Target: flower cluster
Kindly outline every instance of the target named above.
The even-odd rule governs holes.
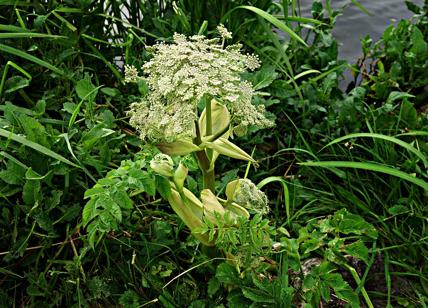
[[[258,189],[256,185],[252,181],[248,179],[240,179],[239,182],[239,186],[237,190],[234,195],[233,200],[235,202],[239,205],[247,209],[256,213],[263,214],[261,215],[269,213],[268,199],[264,192]]]
[[[137,82],[140,77],[138,75],[138,70],[132,65],[126,65],[124,66],[125,74],[124,82],[127,83]]]
[[[232,33],[229,31],[228,30],[223,24],[219,24],[221,25],[217,26],[217,30],[220,35],[223,39],[231,39],[232,37]]]
[[[241,80],[241,74],[249,70],[253,70],[259,67],[258,58],[252,55],[245,55],[240,52],[241,46],[237,44],[223,48],[218,39],[208,39],[203,36],[197,35],[189,37],[176,33],[171,44],[161,43],[151,47],[153,58],[143,66],[146,79],[151,91],[142,101],[132,104],[129,113],[131,117],[130,122],[140,133],[141,138],[157,142],[162,141],[171,142],[182,137],[193,137],[197,106],[202,98],[216,98],[223,102],[232,114],[232,125],[237,127],[236,132],[245,133],[247,126],[256,125],[262,128],[273,126],[273,122],[265,118],[263,108],[254,106],[251,102],[254,91],[250,83]],[[222,27],[222,33],[226,34],[227,29]]]

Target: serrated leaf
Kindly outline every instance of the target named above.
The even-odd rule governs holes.
[[[86,226],[92,218],[93,219],[96,215],[97,217],[97,205],[96,203],[97,199],[95,198],[93,198],[87,202],[83,210],[82,215],[82,220],[83,226]]]
[[[117,204],[123,209],[132,209],[133,207],[133,202],[128,195],[125,190],[117,190],[117,191],[113,193],[111,197],[115,202]]]
[[[221,283],[228,284],[238,284],[240,281],[239,276],[235,268],[231,265],[227,263],[221,263],[217,268],[215,276]]]
[[[107,192],[105,188],[98,185],[96,185],[90,189],[86,190],[84,194],[84,197],[85,199],[94,197],[95,196],[102,194],[105,194]]]
[[[356,242],[345,246],[344,251],[350,255],[357,258],[363,260],[367,265],[369,261],[368,254],[369,253],[368,249],[363,242],[364,241],[359,240]]]
[[[242,287],[242,292],[245,297],[257,303],[266,303],[275,304],[275,300],[272,297],[272,295],[267,293],[260,290],[247,287]]]
[[[211,297],[219,290],[220,286],[221,285],[219,280],[215,277],[212,277],[209,281],[207,291],[209,296]]]
[[[13,185],[22,185],[24,182],[25,173],[26,169],[21,166],[9,160],[6,166],[7,166],[6,170],[1,170],[0,173],[0,180],[4,181],[6,183]]]

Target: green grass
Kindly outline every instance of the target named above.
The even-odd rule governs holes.
[[[155,1],[106,1],[90,0],[61,3],[2,1],[0,28],[0,307],[62,306],[87,307],[93,306],[242,307],[253,305],[329,305],[327,297],[377,307],[425,307],[428,302],[428,234],[426,201],[428,196],[428,117],[420,110],[426,100],[427,20],[423,7],[412,21],[403,21],[387,30],[378,43],[363,39],[362,54],[375,63],[370,70],[338,59],[338,45],[332,33],[339,11],[333,11],[330,0],[313,6],[311,17],[300,17],[300,2],[293,0],[274,2],[270,0],[242,1],[203,0]],[[255,52],[263,63],[260,72],[243,76],[257,86],[260,94],[255,103],[264,104],[277,124],[273,130],[253,130],[249,137],[233,139],[259,166],[218,158],[216,185],[222,192],[228,181],[249,176],[268,195],[272,212],[264,217],[253,216],[239,229],[218,227],[220,248],[229,253],[225,256],[209,256],[218,252],[205,250],[161,197],[165,190],[154,194],[144,193],[162,185],[162,179],[146,174],[150,159],[156,150],[141,142],[128,123],[127,109],[147,91],[146,84],[123,84],[123,63],[132,64],[139,68],[151,57],[146,48],[159,41],[169,42],[174,32],[213,36],[220,21],[233,33],[232,42],[242,42],[245,52]],[[121,210],[121,221],[112,229],[106,213],[93,231],[82,226],[82,212],[85,204],[84,193],[100,182],[109,197],[127,190],[133,206]],[[183,160],[190,171],[185,186],[195,193],[201,189],[202,177],[192,156]],[[345,92],[339,86],[339,80],[348,67],[364,78]],[[301,270],[307,260],[324,261],[303,277]],[[96,207],[109,211],[110,203],[103,198]],[[369,14],[357,0],[351,3]],[[105,176],[121,171],[121,175],[111,178]],[[285,37],[277,35],[277,28],[286,33]],[[92,243],[89,234],[97,236]]]

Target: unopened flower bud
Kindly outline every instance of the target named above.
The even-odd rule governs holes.
[[[174,173],[173,178],[175,184],[179,190],[182,190],[184,185],[185,180],[188,174],[188,169],[180,162],[179,166],[177,168]]]
[[[152,159],[150,163],[150,167],[157,173],[163,176],[170,177],[174,176],[173,175],[174,165],[173,161],[170,156],[165,154],[159,153]]]
[[[247,179],[241,179],[230,182],[227,186],[226,189],[227,198],[232,200],[239,205],[253,212],[261,214],[266,214],[269,212],[268,199],[266,195],[260,190],[257,187],[251,180]]]

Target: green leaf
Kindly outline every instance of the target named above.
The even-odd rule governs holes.
[[[212,297],[219,289],[221,285],[219,280],[215,277],[212,277],[209,281],[207,291],[209,296]]]
[[[405,92],[393,91],[389,94],[387,101],[387,103],[392,104],[394,101],[405,98],[411,98],[415,97],[415,96]]]
[[[253,75],[252,79],[254,87],[255,90],[259,90],[267,87],[278,77],[278,73],[275,72],[275,67],[270,65],[265,65]]]
[[[45,127],[41,124],[35,119],[24,114],[20,114],[18,118],[21,125],[25,132],[26,138],[29,140],[39,144],[49,149],[51,147],[49,142],[47,138],[47,133]]]
[[[400,204],[399,204],[392,207],[387,210],[389,214],[396,216],[397,215],[408,213],[410,211],[408,207]]]
[[[377,239],[378,233],[374,227],[363,219],[360,215],[351,214],[343,211],[339,211],[335,213],[335,217],[338,221],[338,231],[344,234],[353,234],[362,235],[364,234],[374,239]]]
[[[351,244],[345,246],[344,251],[350,255],[357,258],[363,260],[367,265],[369,261],[368,254],[369,252],[363,241],[359,240],[358,241]]]
[[[242,292],[245,297],[257,303],[266,303],[275,304],[275,299],[271,297],[273,296],[261,290],[256,289],[247,287],[242,287]]]
[[[116,192],[112,193],[112,198],[115,202],[117,204],[123,209],[132,209],[133,207],[133,202],[128,195],[125,190],[117,190]]]
[[[402,120],[406,123],[408,127],[414,127],[417,125],[418,119],[417,111],[414,107],[412,103],[405,99],[401,105],[401,109],[400,114]]]
[[[92,83],[89,74],[86,73],[84,78],[78,81],[75,88],[78,96],[80,100],[82,100],[87,99],[87,100],[92,102],[95,100],[98,90]]]
[[[4,181],[6,183],[13,185],[22,185],[24,182],[25,173],[26,169],[21,166],[10,160],[9,159],[6,166],[7,166],[6,170],[1,170],[0,173],[0,180]]]
[[[101,87],[101,92],[104,94],[108,96],[114,97],[120,95],[120,91],[118,89],[114,88],[107,87],[103,87],[102,89]]]
[[[314,251],[321,247],[323,244],[323,243],[322,239],[316,238],[312,238],[308,240],[301,244],[301,249],[303,252],[303,254],[306,254],[312,251]]]
[[[239,276],[235,268],[231,265],[227,263],[221,263],[217,268],[215,276],[221,283],[228,284],[239,284],[240,281]]]
[[[97,216],[97,199],[95,198],[93,198],[87,202],[83,210],[82,215],[82,220],[83,226],[86,226],[89,222],[92,219]]]
[[[34,205],[41,197],[41,185],[39,180],[27,180],[24,185],[23,187],[22,196],[25,203],[25,204],[30,205]]]
[[[98,185],[96,185],[90,189],[86,190],[84,194],[84,198],[91,198],[98,195],[107,193],[106,189]]]

